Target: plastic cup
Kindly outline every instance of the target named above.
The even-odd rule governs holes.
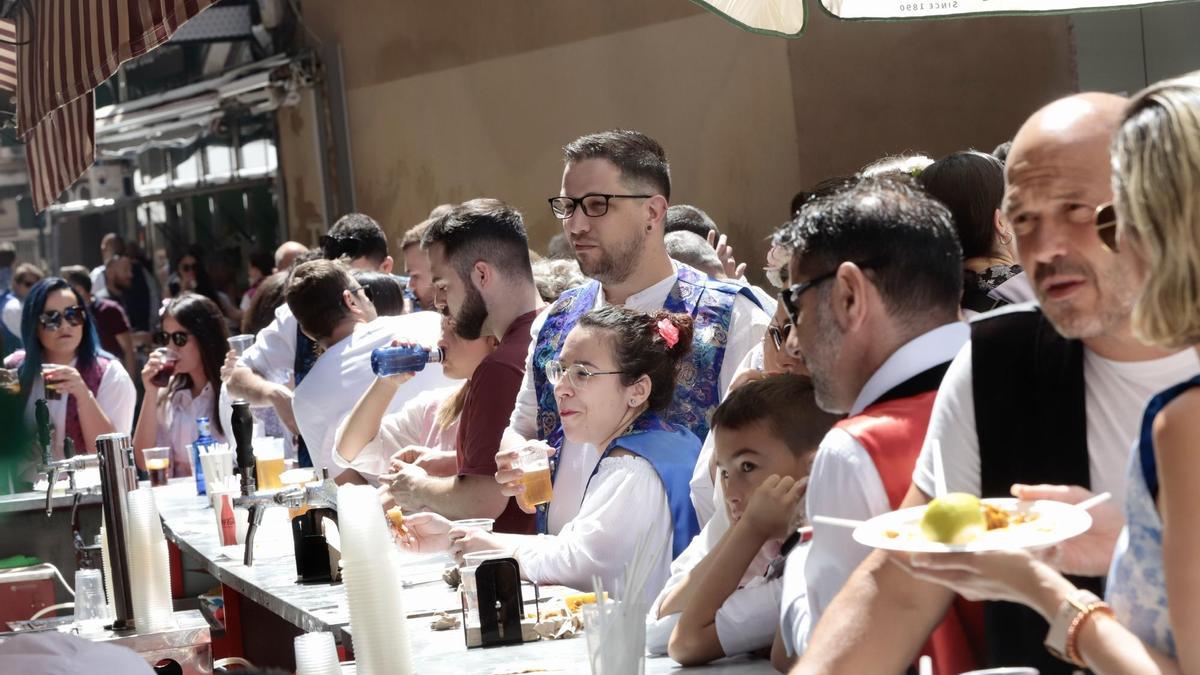
[[[1035,668],[1029,667],[1000,667],[980,670],[976,670],[963,673],[960,675],[1039,675],[1039,671]]]
[[[162,361],[162,367],[151,379],[152,384],[158,387],[164,387],[168,385],[172,376],[174,375],[176,366],[178,361],[178,355],[165,347],[156,349],[153,353],[159,354]]]
[[[19,395],[21,391],[19,373],[18,369],[0,368],[0,391],[6,391],[11,394],[15,395]]]
[[[283,438],[260,437],[252,439],[256,467],[256,475],[257,487],[262,490],[272,490],[282,488],[281,475],[285,470],[285,458]]]
[[[553,494],[549,463],[549,449],[541,444],[532,444],[522,448],[518,453],[517,466],[525,472],[522,481],[525,491],[518,497],[527,509],[550,502]]]
[[[61,400],[61,394],[54,385],[52,376],[48,378],[47,375],[58,369],[58,365],[48,364],[43,364],[41,368],[43,383],[44,395],[46,400]]]
[[[80,633],[92,633],[100,631],[108,618],[103,578],[100,570],[90,569],[81,569],[76,571],[75,578],[75,622]]]
[[[296,675],[340,675],[341,670],[333,634],[328,632],[314,632],[297,636],[294,641],[296,668]]]
[[[645,664],[645,641],[646,635],[643,612],[639,612],[636,620],[631,621],[621,615],[621,600],[606,602],[603,608],[598,604],[584,606],[582,610],[591,671],[593,675],[643,675]]]
[[[477,518],[473,519],[466,519],[451,521],[452,528],[469,529],[480,529],[489,532],[493,532],[494,523],[494,519],[488,518]]]
[[[170,463],[171,447],[153,447],[142,450],[146,468],[149,474],[151,487],[161,487],[167,485],[170,474]]]
[[[240,335],[232,336],[228,338],[228,346],[240,357],[255,341],[255,335],[242,334]]]

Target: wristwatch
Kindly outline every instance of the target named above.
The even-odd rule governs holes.
[[[1078,661],[1073,648],[1073,638],[1080,625],[1087,616],[1098,608],[1107,606],[1095,593],[1084,589],[1078,589],[1069,594],[1060,606],[1052,622],[1044,643],[1049,652],[1058,659],[1083,667],[1087,667]]]

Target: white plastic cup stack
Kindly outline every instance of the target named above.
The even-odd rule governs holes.
[[[313,632],[297,636],[294,640],[296,675],[341,675],[341,669],[333,633],[327,632]]]
[[[402,594],[402,584],[395,547],[391,545],[385,517],[375,490],[366,486],[344,485],[338,489],[339,527],[342,545],[343,580],[347,593],[358,672],[364,675],[407,675],[413,672]]]
[[[174,623],[168,550],[153,492],[150,488],[141,488],[128,493],[128,504],[126,540],[131,584],[131,597],[136,629],[141,632],[156,631],[173,627]]]
[[[108,546],[107,529],[106,521],[102,514],[102,521],[99,533],[99,538],[101,546],[103,571],[104,577],[104,585],[107,602],[107,609],[109,617],[115,617],[115,601],[113,583],[113,578],[110,554]]]

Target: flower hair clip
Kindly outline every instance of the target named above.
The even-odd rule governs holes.
[[[679,340],[679,329],[669,319],[663,318],[658,321],[656,325],[657,331],[664,341],[669,349],[675,347]]]

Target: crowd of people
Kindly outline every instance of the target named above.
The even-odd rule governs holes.
[[[940,675],[988,666],[1029,665],[1044,673],[1200,673],[1199,541],[1183,522],[1200,514],[1200,458],[1190,446],[1200,430],[1200,73],[1153,85],[1129,99],[1107,94],[1074,94],[1038,109],[995,151],[883,158],[854,175],[830,178],[798,194],[760,260],[739,259],[717,223],[698,207],[671,204],[671,173],[665,150],[646,134],[619,129],[582,136],[564,146],[562,180],[547,206],[563,226],[544,256],[531,251],[522,213],[497,198],[437,207],[398,242],[407,283],[399,283],[384,228],[364,213],[339,218],[312,252],[290,241],[272,259],[251,258],[250,291],[238,302],[212,285],[196,249],[177,257],[158,305],[155,275],[106,238],[106,265],[94,271],[69,266],[56,278],[19,265],[3,301],[3,335],[29,407],[49,394],[57,454],[66,438],[86,453],[101,432],[131,431],[135,447],[172,446],[175,475],[188,475],[197,418],[210,417],[214,438],[227,435],[230,400],[248,400],[286,436],[298,463],[378,489],[382,503],[405,510],[407,534],[397,545],[413,551],[507,551],[529,581],[588,589],[596,576],[620,598],[622,571],[644,541],[665,551],[645,590],[648,649],[690,666],[741,654],[769,655],[776,669],[798,673],[901,673],[927,654]],[[822,517],[858,521],[932,501],[941,482],[952,492],[1079,503],[1105,492],[1088,532],[1045,551],[912,555],[869,549]],[[441,359],[414,373],[376,376],[371,352],[387,345],[437,349]],[[528,495],[524,457],[549,455],[552,498]],[[139,331],[164,348],[135,366]],[[226,338],[239,331],[257,336],[243,354],[227,348]],[[746,281],[745,269],[761,265],[772,292]],[[147,395],[135,422],[136,378]],[[132,304],[158,307],[148,325]],[[493,518],[491,530],[454,522]]]

